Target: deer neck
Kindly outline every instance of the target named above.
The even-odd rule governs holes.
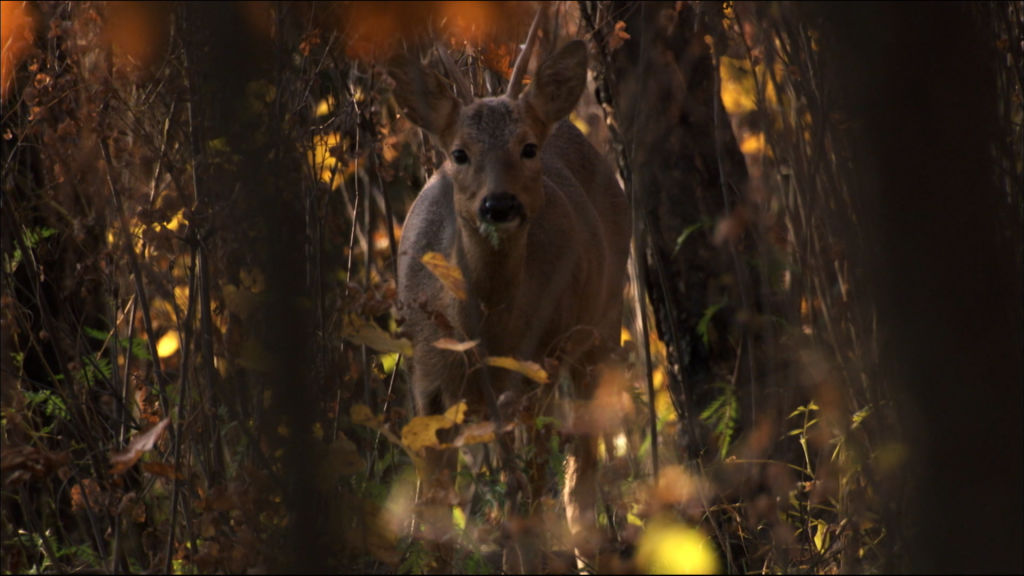
[[[471,305],[475,301],[487,317],[500,316],[511,312],[514,308],[525,278],[527,234],[529,229],[524,229],[497,239],[487,237],[472,223],[460,219],[453,257],[462,272],[467,285]]]

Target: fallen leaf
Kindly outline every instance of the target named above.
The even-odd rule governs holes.
[[[462,342],[460,342],[450,338],[441,338],[431,344],[437,348],[457,352],[464,352],[474,347],[479,344],[479,340],[473,340]]]
[[[626,23],[620,19],[614,26],[614,30],[608,40],[608,44],[609,52],[613,52],[622,46],[626,40],[630,39],[632,37],[625,31],[626,27]]]
[[[437,431],[453,427],[456,422],[443,415],[427,415],[413,418],[410,422],[403,427],[401,437],[403,445],[410,451],[418,451],[428,447],[437,448],[443,447],[437,437]]]
[[[427,447],[438,448],[446,448],[450,446],[440,442],[437,436],[437,431],[451,428],[463,422],[468,407],[466,402],[462,401],[452,406],[442,415],[430,415],[413,418],[402,430],[401,439],[402,444],[409,452],[417,452]]]
[[[460,300],[465,300],[467,296],[465,280],[459,267],[448,262],[443,255],[437,252],[428,252],[422,256],[420,260],[428,269],[445,287],[453,296]]]
[[[498,357],[487,357],[486,364],[493,366],[507,369],[521,374],[539,383],[549,383],[549,378],[548,373],[537,363],[530,361],[520,360],[510,357],[496,356]]]
[[[121,474],[137,462],[145,452],[151,450],[169,424],[169,417],[162,420],[145,432],[133,436],[127,448],[122,452],[111,452],[110,461],[112,465],[111,474]]]
[[[362,319],[356,316],[347,316],[342,331],[343,338],[357,344],[365,345],[379,352],[390,353],[397,352],[406,355],[412,355],[412,344],[407,338],[395,338],[374,323]]]
[[[90,510],[94,512],[99,512],[103,511],[109,499],[109,494],[101,490],[99,483],[95,480],[90,478],[84,478],[81,482],[71,486],[70,491],[70,497],[73,511],[83,511]]]
[[[461,424],[469,407],[465,401],[461,401],[452,406],[445,412],[445,416],[453,421],[457,424]]]

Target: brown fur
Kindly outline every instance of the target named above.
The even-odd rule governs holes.
[[[425,186],[408,214],[399,249],[399,294],[405,319],[403,330],[413,339],[412,386],[418,413],[436,413],[462,399],[468,400],[470,412],[489,419],[484,389],[489,385],[496,395],[522,396],[533,384],[511,371],[470,365],[462,354],[433,347],[440,337],[481,341],[478,351],[491,356],[509,356],[538,362],[555,354],[570,335],[582,331],[597,335],[607,344],[618,344],[622,305],[622,291],[630,235],[629,206],[610,166],[566,117],[574,107],[586,82],[586,50],[581,41],[569,43],[543,64],[523,96],[486,98],[462,106],[438,75],[405,58],[392,64],[396,98],[408,109],[409,117],[432,134],[449,158]],[[511,194],[522,203],[525,215],[519,222],[482,231],[478,209],[485,196],[499,192]],[[457,301],[419,260],[427,252],[439,252],[459,267],[467,283],[468,299]],[[450,156],[453,150],[464,149],[470,161],[458,166]],[[594,490],[584,488],[581,507],[594,507]],[[539,148],[535,159],[522,156],[523,147],[530,142]],[[589,454],[578,460],[592,470],[594,458]]]

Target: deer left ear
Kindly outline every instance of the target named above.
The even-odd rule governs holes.
[[[544,63],[536,73],[534,81],[523,96],[548,126],[568,115],[576,105],[586,84],[587,52],[584,42],[576,40],[565,45]]]
[[[388,66],[389,75],[394,79],[396,86],[394,93],[399,104],[406,108],[410,120],[434,135],[446,146],[450,143],[452,129],[456,123],[461,106],[442,77],[435,72],[424,68],[419,61],[407,55],[400,53],[389,61]]]

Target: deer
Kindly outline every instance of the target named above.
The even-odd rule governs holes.
[[[514,420],[516,408],[535,385],[512,370],[468,362],[464,354],[433,345],[443,338],[476,342],[476,357],[505,356],[541,363],[547,356],[560,356],[564,362],[595,362],[601,352],[618,346],[623,305],[623,290],[631,233],[629,203],[610,164],[568,119],[586,85],[588,54],[584,41],[567,42],[540,65],[527,88],[521,87],[541,16],[538,12],[504,95],[476,98],[445,52],[440,53],[457,91],[439,73],[426,69],[418,59],[400,53],[389,62],[388,71],[395,83],[394,95],[410,121],[424,130],[444,154],[445,161],[423,187],[407,213],[398,249],[398,291],[403,333],[409,337],[414,348],[409,364],[415,413],[436,414],[463,399],[470,413],[500,422]],[[589,537],[581,525],[596,524],[596,453],[593,439],[577,439],[572,448],[576,477],[571,498],[578,506],[568,521],[580,541]],[[450,495],[457,455],[429,450],[426,496],[440,502]],[[465,284],[465,297],[459,297],[423,263],[424,255],[437,252],[460,271]],[[511,570],[536,570],[541,567],[524,552]],[[536,503],[543,486],[535,482],[530,495]],[[574,391],[585,399],[587,390]]]

